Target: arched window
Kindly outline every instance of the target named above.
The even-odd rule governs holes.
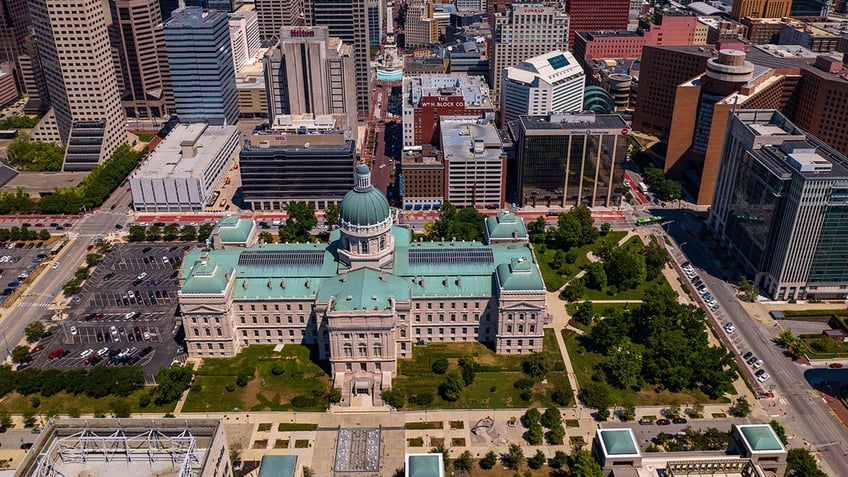
[[[535,326],[534,324],[530,324],[529,327],[529,332],[534,333],[535,331]]]
[[[512,331],[512,325],[507,325],[507,333],[511,333]]]
[[[524,332],[524,328],[523,324],[518,324],[518,333],[522,333]]]
[[[367,355],[367,348],[365,344],[359,344],[358,347],[358,352],[360,357],[366,357]]]
[[[373,356],[377,357],[381,357],[382,355],[381,349],[381,345],[377,344],[375,344],[372,349],[373,353]]]
[[[349,344],[345,344],[344,347],[344,356],[347,357],[352,357],[352,346]]]

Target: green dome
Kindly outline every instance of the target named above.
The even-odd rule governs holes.
[[[349,223],[358,226],[376,225],[386,221],[390,216],[389,204],[384,194],[370,185],[370,169],[365,165],[359,165],[356,169],[357,185],[343,197],[340,208],[340,221]]]

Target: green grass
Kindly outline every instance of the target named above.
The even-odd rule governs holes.
[[[427,421],[425,422],[410,422],[405,425],[406,429],[413,430],[428,430],[443,429],[444,425],[441,421]]]
[[[806,349],[803,354],[812,359],[827,359],[844,358],[848,353],[848,343],[838,342],[821,334],[803,334],[798,336],[804,345]]]
[[[290,400],[298,395],[309,396],[316,394],[324,395],[330,386],[330,378],[322,368],[311,359],[310,348],[298,345],[288,345],[279,353],[274,353],[272,346],[252,345],[233,358],[204,360],[197,372],[195,382],[201,384],[202,388],[200,392],[190,391],[182,411],[191,412],[223,412],[237,410],[260,411],[264,410],[279,411],[294,410]],[[253,371],[253,377],[244,388],[235,386],[236,375],[242,370]],[[311,408],[299,410],[320,411],[326,409],[326,404],[323,400]],[[276,363],[284,367],[284,374],[277,376],[270,372]],[[231,392],[226,389],[226,385],[233,385],[236,389]],[[264,378],[265,386],[260,385]]]
[[[109,415],[110,404],[117,399],[127,401],[133,413],[173,413],[176,403],[159,406],[152,403],[143,408],[139,406],[139,398],[150,391],[154,387],[145,387],[125,397],[108,396],[101,398],[93,398],[83,394],[73,395],[63,391],[52,396],[46,397],[36,394],[25,396],[15,392],[8,395],[2,402],[2,408],[13,414],[21,414],[28,410],[32,410],[31,397],[38,397],[41,402],[39,407],[35,410],[36,414],[40,411],[44,417],[55,414],[60,415],[66,415],[73,411],[83,414],[102,413]]]
[[[596,241],[591,244],[575,248],[577,254],[577,258],[573,264],[565,264],[559,272],[550,267],[557,249],[556,248],[545,245],[543,254],[538,251],[540,244],[534,246],[536,253],[537,261],[548,291],[554,291],[560,288],[572,277],[579,273],[582,269],[589,261],[587,257],[588,252],[598,249],[605,242],[611,241],[616,243],[626,236],[627,232],[623,231],[611,231],[605,236],[600,236]]]
[[[553,330],[545,330],[544,347],[543,352],[547,357],[552,371],[547,374],[548,384],[537,383],[533,389],[533,399],[529,402],[520,399],[521,392],[513,386],[514,382],[526,376],[520,367],[527,355],[498,355],[480,343],[475,342],[461,343],[431,343],[428,347],[414,347],[412,358],[398,360],[399,369],[398,376],[393,380],[395,389],[403,389],[408,397],[423,392],[434,393],[435,400],[427,406],[417,406],[407,403],[407,409],[424,409],[515,408],[525,408],[531,405],[545,406],[550,403],[549,396],[556,388],[569,389],[567,377],[557,345]],[[437,392],[439,386],[445,379],[445,375],[437,375],[431,371],[430,364],[439,356],[447,357],[451,369],[458,370],[457,360],[465,354],[474,354],[478,361],[478,370],[475,381],[463,391],[461,398],[454,402],[443,401]]]
[[[592,301],[605,300],[641,300],[646,290],[655,284],[670,286],[667,281],[664,275],[660,274],[655,280],[642,282],[636,288],[625,290],[615,293],[608,288],[602,291],[586,288],[583,297],[586,300]],[[601,304],[596,306],[602,306]]]
[[[313,431],[317,429],[317,424],[305,423],[279,423],[278,427],[278,431],[282,432],[287,431]]]
[[[729,401],[725,398],[720,398],[712,401],[706,394],[699,390],[685,390],[677,393],[666,390],[659,391],[653,386],[637,390],[632,388],[620,389],[610,386],[613,403],[621,403],[629,400],[638,406],[651,405],[666,405],[674,403],[724,403]],[[586,338],[578,336],[574,333],[563,330],[562,333],[578,383],[582,386],[590,381],[595,368],[603,362],[604,356],[600,354],[586,349],[583,343]]]
[[[141,142],[149,142],[153,139],[152,138],[156,136],[156,133],[139,133],[137,134],[136,134]]]
[[[409,438],[407,439],[408,443],[408,447],[423,447],[424,442],[422,437],[417,437],[413,438]]]

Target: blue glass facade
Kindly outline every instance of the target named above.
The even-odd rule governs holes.
[[[220,11],[190,7],[174,11],[170,20],[164,26],[166,45],[177,115],[181,123],[207,122],[213,125],[234,124],[238,116],[238,102],[227,15]]]

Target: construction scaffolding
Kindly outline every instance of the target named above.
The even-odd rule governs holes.
[[[67,466],[119,462],[147,464],[151,467],[156,464],[168,463],[177,477],[195,477],[199,475],[206,450],[198,447],[197,438],[189,431],[188,427],[170,435],[155,428],[129,434],[119,425],[117,429],[109,429],[109,435],[98,433],[96,429],[85,428],[78,432],[65,436],[58,436],[38,456],[35,470],[31,475],[42,477],[65,477],[63,471]]]

